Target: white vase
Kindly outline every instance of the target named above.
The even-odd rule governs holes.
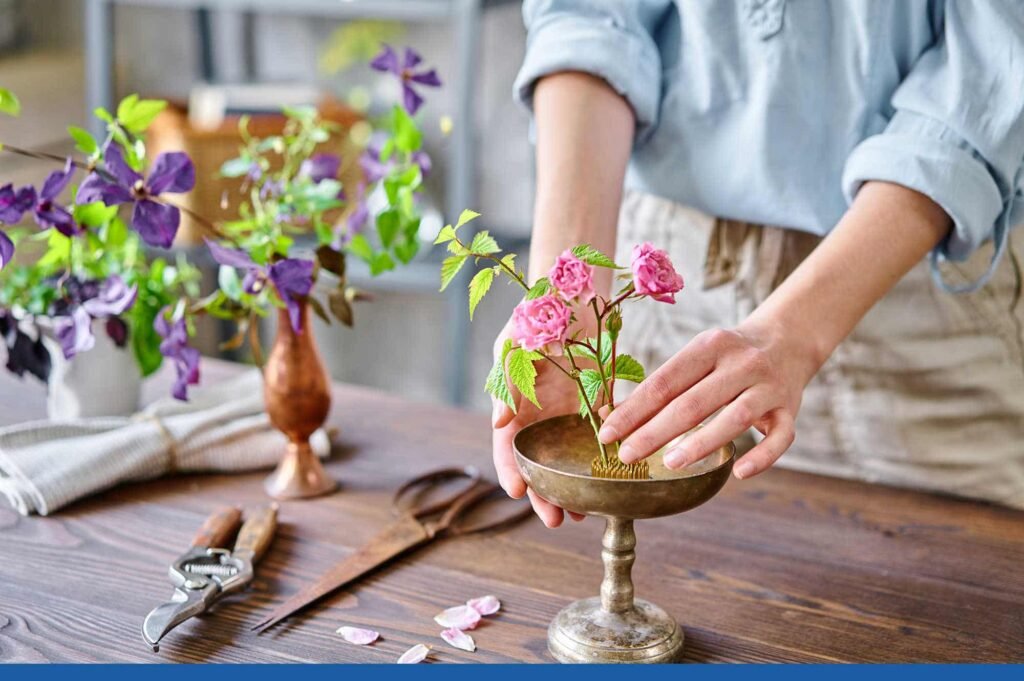
[[[77,355],[70,360],[66,359],[59,345],[49,333],[43,333],[44,343],[50,352],[52,367],[48,383],[47,411],[50,420],[71,420],[103,416],[127,416],[136,412],[140,404],[141,380],[138,366],[129,348],[119,348],[107,335],[104,321],[93,320],[95,345],[91,350]]]

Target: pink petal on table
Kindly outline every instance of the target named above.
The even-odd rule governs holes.
[[[467,605],[451,607],[434,617],[438,624],[446,629],[453,628],[461,630],[468,630],[475,629],[481,620],[481,616],[479,612],[473,608]]]
[[[460,630],[455,628],[450,628],[441,632],[440,637],[450,645],[458,649],[470,652],[474,652],[476,648],[475,642],[471,636]]]
[[[368,645],[374,642],[380,637],[377,631],[346,626],[336,629],[336,633],[340,635],[346,642],[357,645]]]
[[[467,605],[477,611],[480,615],[485,616],[491,615],[497,613],[501,607],[500,601],[493,595],[489,595],[471,599],[467,602]]]
[[[397,661],[398,664],[415,664],[424,661],[430,652],[430,648],[423,644],[417,644],[408,650],[399,657]]]

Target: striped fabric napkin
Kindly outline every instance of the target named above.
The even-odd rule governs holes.
[[[261,375],[255,370],[237,378],[195,390],[187,403],[168,398],[157,402],[133,417],[94,418],[70,422],[36,421],[0,429],[0,492],[20,514],[49,514],[74,501],[126,482],[149,480],[173,473],[232,472],[269,468],[277,464],[286,448],[285,436],[272,428],[264,411]],[[322,429],[311,438],[314,452],[323,459],[329,454],[330,442]]]

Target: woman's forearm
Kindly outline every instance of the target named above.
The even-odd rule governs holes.
[[[537,174],[534,225],[530,254],[530,279],[534,280],[544,275],[561,252],[579,243],[588,243],[606,253],[614,253],[617,224],[625,171],[633,142],[635,119],[629,104],[601,79],[583,73],[565,72],[545,77],[537,84],[534,96],[535,121],[537,133],[536,169]],[[611,280],[602,269],[603,279],[596,282],[599,291],[607,295]]]
[[[832,232],[793,273],[751,316],[744,325],[772,327],[791,338],[806,338],[807,369],[812,375],[875,303],[879,300],[947,234],[952,224],[944,210],[926,196],[903,186],[881,182],[869,182],[862,187],[850,209]]]

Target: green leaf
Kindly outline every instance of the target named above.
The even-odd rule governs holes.
[[[93,112],[94,115],[102,121],[108,124],[112,124],[115,122],[114,118],[111,113],[102,107],[97,107]]]
[[[580,260],[589,265],[617,269],[623,269],[618,265],[609,257],[600,251],[587,244],[583,244],[577,246],[572,249],[572,253]]]
[[[377,217],[376,222],[376,228],[382,244],[386,248],[390,248],[399,232],[401,224],[401,218],[397,211],[393,209],[389,209],[380,213]]]
[[[580,372],[580,381],[587,398],[591,405],[595,405],[600,390],[602,386],[601,378],[599,372],[593,369],[585,369]],[[581,399],[580,411],[581,415],[587,416],[589,413],[585,402]]]
[[[76,148],[83,153],[90,156],[97,152],[99,148],[98,144],[91,134],[82,128],[75,126],[69,126],[67,130],[69,134],[76,143]]]
[[[513,412],[516,412],[516,405],[508,385],[505,374],[505,361],[514,344],[511,339],[506,339],[500,357],[496,359],[487,377],[485,385],[485,390],[492,395],[503,402],[511,408]]]
[[[239,157],[224,162],[220,168],[219,172],[222,177],[233,178],[242,177],[248,173],[252,165],[252,160],[246,157]]]
[[[628,354],[620,354],[616,357],[615,364],[615,378],[638,383],[642,382],[645,377],[645,372],[644,368],[640,362]],[[611,361],[606,363],[605,371],[607,375],[611,376]]]
[[[496,241],[487,231],[481,231],[475,235],[469,247],[471,252],[475,255],[488,255],[500,252],[501,250]]]
[[[541,357],[540,353],[525,350],[521,348],[514,348],[508,356],[508,379],[517,390],[527,399],[537,407],[541,407],[537,399],[535,387],[537,372],[533,362]]]
[[[489,268],[485,268],[477,272],[469,284],[469,305],[470,319],[472,320],[475,309],[491,287],[495,274],[493,269]]]
[[[454,255],[448,257],[443,261],[441,271],[441,286],[440,291],[443,292],[460,271],[467,259],[467,255]]]
[[[451,225],[446,225],[441,230],[433,243],[436,245],[446,243],[456,238],[456,233],[454,229]]]
[[[88,227],[97,228],[108,223],[118,214],[118,206],[107,206],[101,202],[94,202],[89,204],[75,205],[73,209],[73,216],[75,221]]]
[[[471,221],[481,216],[480,214],[474,211],[465,208],[461,213],[455,227],[456,230]]]
[[[241,281],[235,268],[227,266],[221,265],[218,272],[218,286],[230,300],[239,301],[242,297],[244,290]]]
[[[396,257],[404,264],[410,263],[415,257],[419,250],[419,242],[417,238],[412,238],[395,245],[393,251]]]
[[[366,237],[362,234],[355,234],[347,246],[347,250],[361,259],[368,263],[373,259],[374,252],[370,243]]]
[[[601,364],[606,365],[611,357],[611,351],[612,345],[610,337],[606,332],[601,333]],[[598,359],[590,349],[584,346],[578,345],[574,345],[572,351],[574,355],[581,356],[596,361]],[[597,348],[597,343],[595,338],[588,338],[587,341],[593,347]]]
[[[532,286],[526,294],[526,300],[532,300],[540,297],[548,293],[551,289],[550,283],[547,277],[542,277]]]
[[[420,149],[422,144],[422,133],[415,121],[401,106],[396,105],[393,110],[394,139],[396,148],[400,151],[406,153],[411,153]]]
[[[11,116],[16,117],[20,115],[21,107],[20,101],[14,93],[5,88],[0,88],[0,112]]]
[[[157,115],[167,107],[167,102],[162,100],[140,100],[137,94],[131,94],[122,100],[117,109],[117,119],[124,128],[135,135],[140,135],[146,131]]]
[[[162,339],[154,328],[154,322],[158,313],[162,307],[163,301],[153,296],[151,300],[138,302],[130,309],[128,321],[130,328],[129,339],[133,354],[138,364],[142,376],[149,376],[156,372],[162,365],[163,357],[159,349]]]
[[[369,263],[371,276],[377,276],[382,273],[391,270],[395,268],[395,262],[389,253],[385,252],[379,252],[374,254]]]

